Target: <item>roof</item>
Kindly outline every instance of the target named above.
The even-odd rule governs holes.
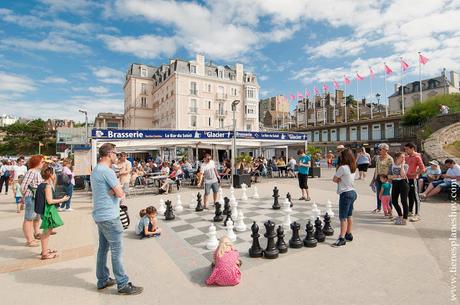
[[[422,80],[422,90],[430,90],[444,87],[447,82],[447,86],[454,86],[448,78],[443,76],[438,76],[438,77]],[[416,93],[420,92],[419,81],[415,81],[404,85],[404,93],[407,94]],[[397,91],[388,97],[395,97],[401,95],[401,86],[399,86]]]

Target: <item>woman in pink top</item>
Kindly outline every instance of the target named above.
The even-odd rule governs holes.
[[[239,253],[234,247],[228,238],[229,237],[224,236],[220,241],[219,245],[214,254],[214,267],[210,276],[206,282],[207,285],[230,286],[234,286],[240,283],[241,275],[240,268],[241,262],[239,259]]]

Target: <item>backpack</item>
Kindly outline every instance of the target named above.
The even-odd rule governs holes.
[[[128,207],[124,205],[120,205],[120,220],[124,229],[126,230],[129,227],[130,223],[130,219],[128,213]]]
[[[43,215],[45,210],[46,201],[45,194],[45,190],[47,183],[41,183],[37,188],[35,192],[34,201],[34,212],[40,215]]]

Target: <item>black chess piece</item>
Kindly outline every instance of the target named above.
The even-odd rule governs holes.
[[[289,247],[294,248],[299,248],[303,247],[303,243],[299,236],[300,224],[296,222],[292,222],[290,226],[292,231],[292,236],[290,240],[289,241]]]
[[[275,186],[273,190],[273,194],[272,197],[274,198],[274,202],[272,208],[276,210],[279,210],[281,207],[278,200],[279,196],[279,191],[277,187]]]
[[[264,223],[265,228],[267,232],[263,235],[267,238],[267,246],[264,252],[264,257],[270,259],[274,259],[278,258],[279,254],[279,251],[276,246],[275,242],[275,238],[277,235],[275,231],[275,223],[269,220],[268,221]]]
[[[196,212],[199,212],[204,210],[202,203],[202,196],[200,192],[197,195],[197,205],[195,209]]]
[[[318,216],[318,218],[315,221],[315,231],[314,235],[315,239],[319,242],[324,242],[326,237],[322,231],[322,223]]]
[[[229,220],[233,221],[232,216],[232,212],[230,208],[227,212],[225,221],[224,222],[224,226],[227,226],[227,223]]]
[[[224,197],[224,206],[223,215],[227,215],[227,213],[230,209],[230,199],[228,197]]]
[[[218,202],[216,202],[215,205],[215,215],[213,219],[214,222],[220,222],[224,219],[223,218],[221,207],[221,204]]]
[[[324,216],[324,226],[322,230],[323,233],[327,236],[332,236],[334,234],[334,230],[331,225],[331,219],[327,212],[326,213]]]
[[[175,216],[173,211],[172,202],[169,200],[165,200],[166,210],[164,214],[165,218],[165,220],[171,220],[175,219]]]
[[[289,200],[290,204],[291,209],[293,206],[292,197],[291,199],[291,194],[288,192],[286,196],[286,198]]]
[[[284,240],[284,236],[285,236],[283,227],[280,225],[277,230],[277,239],[276,246],[279,251],[279,253],[285,253],[288,251],[288,247]]]
[[[304,240],[303,241],[305,247],[310,247],[310,248],[318,246],[317,245],[317,241],[314,237],[314,233],[313,226],[309,220],[307,224],[306,225],[306,232],[307,234]]]
[[[263,253],[263,250],[260,245],[259,240],[260,234],[258,233],[259,229],[259,228],[255,221],[254,221],[252,227],[251,225],[251,229],[252,233],[251,236],[253,240],[251,247],[249,250],[249,256],[253,258],[255,258],[262,257]]]

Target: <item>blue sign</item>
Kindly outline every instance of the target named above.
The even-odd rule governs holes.
[[[216,140],[221,139],[229,139],[233,138],[233,131],[214,131],[192,130],[128,130],[106,129],[92,129],[92,137],[96,139],[124,140],[139,139],[212,139]],[[272,140],[305,141],[307,138],[305,133],[268,132],[236,131],[236,138],[241,139]]]

